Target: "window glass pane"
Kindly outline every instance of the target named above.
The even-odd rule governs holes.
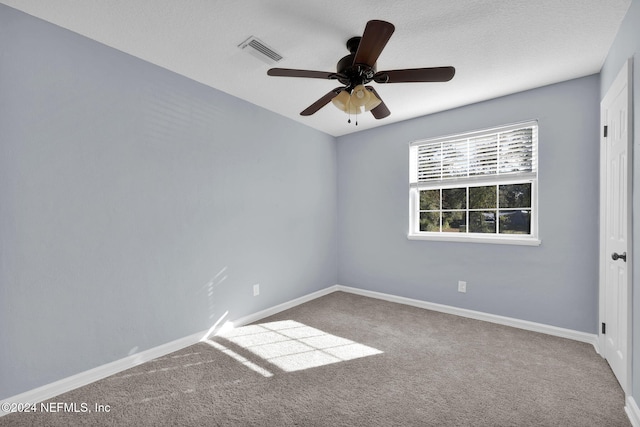
[[[443,212],[442,217],[443,222],[442,227],[442,232],[466,232],[466,211],[453,211],[449,212]]]
[[[440,210],[440,192],[439,188],[434,190],[426,190],[420,191],[420,210]]]
[[[508,211],[500,211],[499,216],[499,229],[501,234],[531,234],[531,229],[530,223],[531,215],[531,210],[510,210]]]
[[[524,183],[522,184],[500,185],[499,188],[499,202],[500,208],[531,208],[531,183]]]
[[[466,188],[452,188],[448,189],[442,189],[442,209],[466,209]]]
[[[469,209],[479,209],[496,208],[497,196],[497,189],[495,185],[491,186],[475,187],[469,187]]]
[[[420,212],[420,232],[440,232],[440,217],[439,212]]]
[[[474,211],[469,213],[469,231],[473,233],[496,233],[496,211]]]

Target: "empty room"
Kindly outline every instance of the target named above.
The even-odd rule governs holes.
[[[640,426],[640,296],[634,226],[640,219],[640,177],[634,171],[640,152],[634,145],[640,130],[640,0],[507,0],[296,2],[289,0],[194,1],[0,0],[0,425],[491,426]]]

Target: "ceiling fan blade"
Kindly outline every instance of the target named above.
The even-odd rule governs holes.
[[[374,75],[373,80],[377,83],[398,83],[421,82],[445,82],[451,80],[455,74],[455,68],[450,66],[448,67],[436,67],[426,68],[406,69],[382,71],[379,72]]]
[[[390,111],[384,102],[375,89],[371,86],[366,86],[366,88],[372,92],[376,97],[382,101],[378,106],[370,110],[373,116],[377,119],[381,119],[386,117],[390,115]]]
[[[382,51],[389,40],[395,29],[394,25],[388,22],[377,20],[370,20],[367,24],[355,55],[354,64],[365,64],[371,67],[373,67]]]
[[[300,115],[305,116],[309,116],[313,114],[330,102],[330,101],[345,88],[339,87],[332,90],[319,99],[300,113]]]
[[[267,73],[270,76],[295,77],[311,78],[328,79],[338,79],[341,75],[337,73],[333,72],[318,71],[308,70],[288,69],[282,68],[270,68]]]

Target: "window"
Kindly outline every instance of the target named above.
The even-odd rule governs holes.
[[[410,239],[441,240],[539,245],[537,227],[537,122],[533,121],[496,128],[413,142],[410,146]]]

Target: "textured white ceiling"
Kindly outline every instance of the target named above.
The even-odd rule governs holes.
[[[189,0],[0,0],[0,2],[273,111],[330,134],[337,136],[599,72],[631,0],[401,0],[397,1],[325,0],[315,2],[286,0]],[[302,117],[298,113],[339,84],[335,81],[267,76],[268,65],[237,47],[249,36],[256,36],[283,56],[277,67],[335,71],[336,62],[348,52],[344,44],[350,37],[361,35],[367,22],[372,19],[386,20],[394,24],[397,29],[378,60],[377,70],[453,65],[456,69],[455,79],[446,83],[373,84],[392,113],[389,117],[377,121],[368,113],[359,117],[359,127],[347,123],[347,115],[329,104],[311,117]]]

